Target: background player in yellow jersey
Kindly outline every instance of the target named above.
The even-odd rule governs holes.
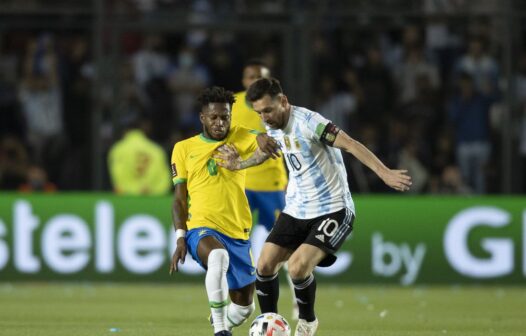
[[[246,193],[252,213],[254,224],[262,224],[253,228],[251,239],[255,258],[257,259],[267,235],[272,228],[279,214],[285,206],[285,190],[287,183],[287,174],[282,157],[278,157],[273,160],[268,160],[258,166],[251,167],[246,170]],[[232,125],[239,125],[266,134],[266,129],[259,116],[245,100],[246,90],[235,94],[236,101],[232,108]],[[243,70],[242,81],[245,90],[259,78],[270,78],[270,71],[264,62],[258,59],[252,59],[245,63]],[[292,282],[287,272],[287,279],[291,289],[293,304],[292,319],[298,319],[298,310]]]
[[[169,193],[170,189],[170,174],[168,166],[168,158],[163,148],[147,137],[150,129],[150,122],[145,116],[137,114],[132,114],[123,119],[124,133],[122,138],[111,147],[108,157],[108,168],[110,173],[111,181],[114,191],[120,194],[143,195],[164,195]]]
[[[230,126],[231,118],[231,107],[235,100],[234,94],[219,87],[212,87],[203,91],[199,98],[201,106],[200,120],[203,125],[203,133],[176,143],[172,155],[172,174],[175,187],[174,195],[173,218],[176,231],[177,246],[172,259],[170,273],[177,270],[178,261],[184,262],[187,250],[192,256],[206,271],[205,284],[211,310],[215,336],[224,336],[231,335],[230,329],[242,324],[256,308],[253,301],[255,274],[255,265],[251,254],[249,236],[252,224],[250,209],[244,192],[245,184],[245,172],[232,171],[219,167],[214,158],[220,147],[226,144],[235,144],[242,156],[248,156],[257,149],[256,132],[240,126]],[[228,305],[228,293],[232,301]]]

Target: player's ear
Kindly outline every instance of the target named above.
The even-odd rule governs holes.
[[[199,114],[200,122],[204,124],[204,113],[201,111]]]
[[[288,105],[288,99],[286,95],[282,94],[280,96],[280,101],[282,106],[285,107]]]

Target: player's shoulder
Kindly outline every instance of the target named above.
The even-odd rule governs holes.
[[[229,137],[232,139],[244,138],[248,136],[250,137],[258,134],[259,132],[256,130],[251,129],[240,125],[233,125],[232,127],[231,125]]]
[[[179,141],[174,144],[173,151],[183,151],[196,145],[199,135],[197,135]]]
[[[318,112],[314,111],[311,110],[304,107],[296,106],[292,106],[292,112],[294,116],[298,121],[303,122],[308,122],[313,118],[320,116],[321,116]]]

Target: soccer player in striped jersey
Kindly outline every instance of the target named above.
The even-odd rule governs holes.
[[[285,206],[285,190],[287,183],[287,174],[282,157],[277,157],[272,160],[268,160],[260,165],[246,169],[246,183],[245,190],[252,213],[254,226],[259,224],[264,230],[253,228],[251,239],[254,256],[257,260],[266,237],[271,230],[279,214]],[[246,91],[235,93],[236,101],[232,108],[232,126],[239,125],[262,133],[266,132],[265,125],[246,100]],[[260,59],[250,59],[243,67],[242,85],[247,89],[252,83],[261,78],[270,78],[270,70]],[[289,275],[285,272],[292,294],[293,308],[291,317],[297,321],[299,312],[294,293],[294,287]]]
[[[199,98],[201,106],[200,119],[203,125],[203,133],[176,143],[172,155],[172,174],[175,187],[173,211],[173,219],[176,232],[177,246],[171,262],[170,273],[177,270],[178,261],[184,263],[187,250],[206,271],[205,285],[208,296],[215,336],[231,336],[231,329],[243,323],[255,309],[253,301],[255,274],[255,265],[252,257],[249,237],[252,221],[249,205],[244,192],[245,186],[245,172],[233,172],[218,166],[214,156],[218,149],[227,144],[234,144],[242,155],[248,156],[254,153],[257,147],[256,132],[240,126],[230,127],[231,107],[235,100],[232,93],[217,86],[203,91]],[[227,303],[230,295],[231,304]]]
[[[278,80],[273,78],[262,78],[252,84],[247,91],[246,99],[260,116],[271,138],[275,140],[274,150],[280,149],[284,156],[289,170],[289,182],[286,194],[286,205],[265,243],[257,264],[256,286],[261,312],[277,312],[277,304],[279,293],[278,271],[283,264],[288,261],[290,274],[292,278],[299,307],[299,319],[294,336],[313,336],[319,325],[314,310],[316,286],[313,271],[316,266],[330,266],[336,259],[335,254],[352,230],[355,213],[355,208],[348,185],[341,150],[350,153],[372,170],[389,186],[399,191],[407,191],[411,184],[411,179],[406,170],[395,170],[387,168],[371,151],[319,114],[304,108],[291,105],[283,92]],[[233,170],[242,169],[259,164],[268,158],[271,153],[258,149],[250,158],[243,160],[238,156],[234,147],[225,145],[218,156],[223,160],[218,164]],[[268,147],[260,144],[260,148]]]

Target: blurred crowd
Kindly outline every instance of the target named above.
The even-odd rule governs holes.
[[[256,57],[267,63],[275,76],[283,80],[282,47],[280,37],[273,33],[245,33],[193,30],[183,34],[168,33],[148,34],[133,32],[123,34],[119,42],[120,59],[114,64],[112,79],[102,82],[102,90],[93,91],[96,70],[89,32],[10,31],[0,37],[0,190],[39,191],[72,190],[89,190],[93,187],[92,136],[100,137],[105,157],[130,128],[130,119],[146,121],[147,127],[135,127],[166,153],[166,167],[174,142],[200,132],[196,95],[209,85],[220,85],[234,91],[241,91],[241,74],[244,61]],[[502,116],[506,111],[505,90],[514,89],[515,108],[521,116],[526,116],[526,53],[514,55],[513,87],[508,89],[501,62],[502,46],[490,19],[462,25],[462,29],[452,29],[446,20],[422,20],[393,27],[363,25],[351,30],[338,27],[314,31],[311,40],[312,91],[309,102],[292,102],[320,112],[376,153],[388,166],[407,168],[413,176],[413,193],[483,194],[500,192],[501,144],[502,132],[515,132],[521,157],[526,161],[526,117],[512,130],[503,129]],[[375,175],[349,158],[349,174],[353,192],[390,192]],[[93,92],[102,92],[103,114],[101,123],[94,129],[92,124]],[[106,168],[105,189],[112,190],[110,169]],[[295,86],[293,82],[284,82],[285,87]]]

